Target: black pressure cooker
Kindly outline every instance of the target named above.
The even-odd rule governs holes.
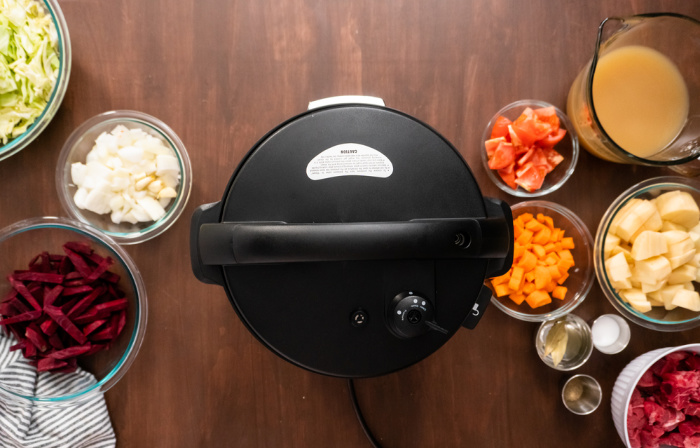
[[[456,149],[431,127],[404,113],[384,107],[378,98],[327,99],[276,127],[255,144],[233,174],[220,202],[199,206],[191,220],[191,257],[193,270],[198,280],[223,286],[235,311],[251,333],[270,350],[293,364],[321,374],[350,378],[382,375],[416,363],[440,348],[460,327],[474,328],[491,298],[491,291],[483,285],[486,278],[506,273],[513,262],[513,233],[511,209],[503,201],[483,197],[469,168]]]

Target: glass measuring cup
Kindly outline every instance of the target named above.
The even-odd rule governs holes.
[[[604,19],[599,26],[594,56],[575,79],[568,96],[567,111],[582,144],[591,154],[608,161],[626,164],[668,166],[685,175],[700,175],[700,90],[700,22],[687,16],[669,13],[654,13],[621,18],[613,17]],[[655,93],[659,95],[656,101],[652,98]]]

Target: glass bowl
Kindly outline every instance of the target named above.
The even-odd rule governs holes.
[[[56,30],[59,55],[59,66],[57,79],[46,107],[42,113],[24,133],[0,146],[0,161],[17,153],[28,145],[44,130],[55,115],[64,97],[68,84],[71,68],[71,44],[67,24],[57,0],[36,0],[50,15]]]
[[[525,302],[518,305],[507,296],[500,297],[492,296],[491,302],[498,308],[507,314],[515,318],[526,321],[539,322],[555,319],[572,311],[585,299],[593,284],[593,239],[586,226],[572,211],[558,204],[545,201],[525,201],[511,207],[514,219],[525,213],[531,213],[535,216],[539,213],[552,217],[555,227],[565,230],[565,236],[573,238],[575,246],[571,251],[576,264],[569,271],[569,277],[563,285],[567,287],[567,293],[564,300],[555,299],[549,304],[533,309]]]
[[[24,405],[64,406],[90,399],[106,391],[117,383],[130,367],[137,355],[145,334],[147,318],[147,298],[144,282],[135,264],[126,252],[111,239],[93,228],[76,221],[63,218],[44,217],[25,220],[0,230],[0,272],[2,276],[0,283],[0,297],[6,297],[11,287],[5,276],[19,269],[25,269],[30,261],[38,254],[47,251],[51,254],[63,254],[62,245],[70,241],[87,242],[98,255],[111,257],[115,262],[108,270],[120,276],[118,287],[129,301],[124,330],[112,343],[110,349],[77,359],[79,367],[93,375],[95,381],[70,382],[71,386],[60,392],[51,387],[46,393],[37,393],[36,389],[30,395],[26,391],[26,385],[13,383],[12,376],[1,376],[10,380],[0,379],[0,401]],[[38,375],[74,375],[63,373],[51,372]],[[0,353],[1,360],[8,353]],[[1,345],[7,349],[9,344]],[[3,337],[9,336],[3,332]]]
[[[136,111],[109,111],[91,118],[76,129],[67,140],[59,157],[56,170],[56,186],[61,204],[69,216],[100,230],[121,244],[134,244],[146,241],[160,235],[173,225],[183,212],[190,195],[192,183],[192,169],[185,146],[171,128],[155,117]],[[93,148],[96,138],[103,132],[110,133],[117,125],[123,125],[130,129],[138,128],[157,138],[173,150],[175,156],[178,160],[180,171],[180,181],[177,187],[177,195],[165,209],[165,215],[156,221],[144,222],[133,224],[123,221],[119,224],[113,223],[109,214],[100,215],[77,207],[73,198],[78,188],[72,183],[71,164],[78,162],[85,163],[87,155]]]
[[[593,348],[591,330],[588,324],[581,318],[573,314],[568,314],[561,317],[543,322],[540,326],[536,335],[535,343],[537,352],[541,360],[548,366],[554,369],[562,371],[569,371],[574,370],[580,367],[590,358]],[[545,355],[546,340],[550,330],[558,321],[563,321],[568,335],[568,340],[565,352],[560,363],[555,366],[551,354]]]
[[[631,187],[620,195],[610,206],[603,216],[597,231],[595,240],[594,261],[596,275],[599,283],[606,297],[619,313],[627,319],[641,326],[658,331],[679,331],[689,329],[700,325],[700,313],[687,310],[679,307],[669,311],[662,307],[654,307],[648,313],[641,313],[624,301],[611,285],[605,268],[604,249],[610,225],[615,217],[624,205],[634,198],[647,199],[652,199],[665,192],[676,190],[688,192],[699,205],[700,203],[700,184],[690,179],[678,177],[658,177],[643,181]],[[697,283],[693,282],[696,291],[700,291]]]
[[[556,112],[560,122],[560,128],[566,130],[566,136],[554,147],[565,159],[546,175],[542,187],[538,190],[529,192],[520,187],[515,190],[503,181],[497,171],[488,168],[488,157],[483,145],[485,141],[490,139],[492,129],[498,117],[502,116],[512,121],[518,118],[527,107],[534,109],[554,106],[546,102],[537,100],[520,100],[506,106],[496,113],[486,126],[482,137],[480,150],[483,167],[494,184],[506,193],[519,197],[530,198],[544,196],[557,190],[570,178],[573,173],[579,157],[579,147],[578,138],[570,121],[563,111],[555,107]]]

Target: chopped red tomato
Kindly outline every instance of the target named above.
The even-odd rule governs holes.
[[[547,147],[550,148],[554,146],[562,140],[566,133],[566,130],[562,129],[557,129],[556,133],[552,133],[542,139],[536,142],[543,147]]]
[[[494,154],[498,146],[501,142],[506,142],[506,139],[503,137],[496,137],[498,138],[493,138],[486,141],[485,143],[485,147],[487,154],[488,158],[491,158]]]
[[[547,123],[551,126],[553,131],[560,129],[560,122],[559,118],[556,113],[554,106],[549,107],[536,109],[533,111],[535,115],[539,121]]]
[[[515,183],[522,187],[528,192],[532,192],[540,189],[543,184],[546,173],[545,168],[536,166],[532,164],[528,164],[526,168],[516,173]]]
[[[554,167],[561,163],[565,159],[562,155],[552,148],[543,148],[542,151],[547,159],[548,163]]]
[[[563,156],[553,148],[557,144],[566,136],[566,130],[560,128],[560,120],[554,106],[535,109],[526,108],[517,119],[511,122],[508,118],[501,116],[497,118],[491,133],[491,138],[485,142],[489,168],[497,170],[502,180],[513,189],[521,187],[530,192],[535,191],[542,187],[546,175],[564,160]]]
[[[501,142],[498,146],[494,153],[493,157],[489,160],[488,164],[489,168],[497,170],[505,168],[510,164],[514,163],[515,159],[515,149],[511,143]]]
[[[517,190],[518,186],[516,182],[516,178],[515,173],[513,169],[513,165],[511,163],[510,170],[506,169],[498,170],[498,173],[504,182],[512,188]]]
[[[498,116],[491,133],[491,139],[499,137],[506,137],[508,134],[508,127],[511,123],[511,121],[503,116]]]

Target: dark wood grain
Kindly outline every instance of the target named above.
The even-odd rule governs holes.
[[[54,172],[59,150],[73,129],[91,116],[112,109],[133,109],[152,114],[169,124],[186,144],[193,164],[194,186],[187,210],[177,224],[157,239],[126,248],[136,261],[148,287],[150,313],[146,337],[139,356],[125,377],[106,396],[120,447],[369,447],[354,417],[344,381],[312,374],[290,365],[263,348],[240,323],[221,288],[199,284],[190,271],[188,249],[189,216],[196,206],[219,199],[234,168],[257,139],[283,120],[304,110],[309,100],[342,94],[364,94],[382,97],[388,105],[427,122],[452,142],[471,166],[485,194],[517,203],[490,183],[480,164],[480,135],[493,112],[516,99],[544,99],[564,109],[568,87],[592,54],[597,24],[606,16],[666,10],[700,17],[700,3],[680,0],[570,1],[442,0],[438,1],[316,0],[124,0],[120,1],[66,0],[61,1],[73,43],[73,70],[64,104],[47,130],[26,150],[0,164],[0,226],[40,215],[63,215],[54,187]],[[368,421],[385,447],[622,447],[612,423],[609,400],[615,377],[631,359],[651,349],[700,341],[700,330],[668,334],[632,327],[632,343],[623,353],[611,357],[596,352],[580,371],[594,375],[603,386],[604,402],[592,416],[578,417],[565,411],[560,399],[561,382],[570,375],[549,369],[538,359],[533,342],[537,324],[515,321],[491,306],[475,331],[461,330],[441,350],[419,364],[392,375],[357,381],[358,396]],[[605,163],[583,152],[574,175],[561,190],[545,198],[575,210],[594,233],[605,208],[619,193],[640,180],[661,174],[662,170]],[[597,284],[576,313],[588,320],[612,310]]]

